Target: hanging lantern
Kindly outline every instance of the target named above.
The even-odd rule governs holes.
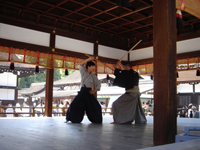
[[[200,76],[200,72],[199,65],[199,56],[198,58],[198,65],[196,73],[196,76]]]
[[[36,65],[35,70],[36,73],[39,73],[39,65]]]
[[[177,30],[179,30],[183,28],[183,23],[181,10],[177,10],[176,15],[176,26]]]
[[[65,69],[65,75],[68,75],[68,69]]]
[[[184,0],[182,0],[182,4],[181,5],[180,10],[184,10],[185,9],[185,5]]]
[[[196,72],[196,76],[200,76],[200,70],[199,68]]]
[[[154,77],[152,73],[150,77],[151,79],[152,81]]]
[[[107,81],[110,80],[109,74],[107,74]]]
[[[11,62],[10,65],[10,70],[14,70],[14,62]]]

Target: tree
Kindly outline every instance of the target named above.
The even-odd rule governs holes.
[[[26,88],[30,87],[31,83],[47,82],[46,81],[46,70],[44,73],[40,73],[36,74],[26,77],[19,78],[18,83],[18,87],[21,88]],[[66,77],[65,73],[65,69],[54,69],[54,81],[59,80]],[[31,63],[36,62],[38,58],[30,56],[26,56],[26,62]],[[45,59],[41,59],[40,57],[39,63],[40,61],[40,65],[45,65]],[[61,64],[59,66],[63,65],[61,63],[63,62],[55,60],[57,64]],[[68,70],[68,74],[70,74],[74,72],[74,70]],[[20,59],[23,60],[23,57]]]
[[[19,78],[18,82],[18,86],[20,89],[23,88],[29,88],[32,82],[33,83],[46,82],[46,71],[43,72],[45,73],[40,73],[32,75],[25,77],[23,77]],[[66,77],[65,72],[65,70],[63,69],[54,69],[54,81],[59,80]],[[73,70],[68,70],[69,74],[73,73],[75,71]]]

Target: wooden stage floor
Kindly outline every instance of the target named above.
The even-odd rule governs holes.
[[[113,121],[111,116],[105,115],[103,119],[103,124],[93,124],[88,121],[86,116],[81,124],[65,123],[65,117],[44,117],[16,118],[0,118],[0,150],[129,150],[140,149],[154,146],[153,145],[153,116],[147,116],[148,124],[142,124],[122,125],[114,125],[109,123]],[[178,134],[184,133],[184,126],[200,126],[200,119],[192,118],[177,118],[178,129]]]

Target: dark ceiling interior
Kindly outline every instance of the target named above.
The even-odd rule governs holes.
[[[86,41],[93,42],[98,41],[100,44],[118,48],[126,49],[127,50],[138,41],[142,39],[142,43],[136,48],[142,48],[153,45],[153,2],[150,0],[129,0],[129,7],[125,4],[118,5],[121,0],[0,0],[0,18],[1,22],[37,30],[51,33],[55,29],[57,35],[60,35],[74,38]],[[198,32],[200,29],[200,19],[197,18],[185,12],[182,12],[183,16],[183,22],[184,28],[177,32],[178,37],[177,40],[182,40],[195,37],[194,33]]]

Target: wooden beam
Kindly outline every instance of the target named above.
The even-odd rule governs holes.
[[[95,57],[98,57],[98,41],[97,39],[95,43],[94,41],[93,53]],[[97,77],[98,67],[97,62],[96,60],[95,67],[95,73]],[[97,90],[94,94],[94,95],[97,100]],[[93,90],[95,88],[94,84],[93,86]]]
[[[176,29],[175,0],[154,0],[153,9],[153,13],[154,17],[153,18],[154,26],[153,30],[154,50],[154,130],[153,141],[154,145],[162,145],[176,142],[175,141],[175,136],[177,133],[177,102],[176,87],[177,89],[176,82]]]
[[[0,45],[3,46],[15,48],[24,49],[32,51],[38,51],[42,53],[56,54],[61,55],[67,56],[84,59],[88,57],[86,56],[84,55],[86,54],[76,52],[68,51],[70,50],[57,49],[53,52],[51,47],[40,46],[38,45],[26,43],[15,41],[8,40],[6,39],[1,39],[0,37]],[[184,53],[178,54],[177,55],[177,59],[183,59],[187,58],[198,57],[200,53],[200,50],[197,51]],[[135,61],[131,61],[131,63],[133,66],[138,65],[150,64],[153,63],[153,58],[151,58],[147,59],[139,60]],[[99,56],[98,59],[99,60],[104,63],[116,63],[117,59],[112,59]],[[143,43],[143,42],[136,47],[136,49]]]
[[[46,84],[45,99],[45,116],[48,117],[52,117],[52,108],[53,92],[53,83],[54,73],[54,69],[47,69],[46,74]]]
[[[94,53],[93,51],[94,56],[98,56],[98,39],[95,43],[94,41],[94,50],[93,48]]]
[[[56,36],[55,35],[55,31],[54,29],[50,35],[50,46],[51,48],[55,48],[55,42]]]
[[[196,57],[200,56],[200,50],[196,51],[190,52],[185,53],[177,54],[177,60],[182,59],[184,59]],[[150,59],[144,59],[135,61],[131,61],[131,65],[135,66],[136,65],[140,65],[149,64],[153,63],[153,58],[148,58]]]
[[[3,46],[15,48],[24,49],[34,51],[38,52],[36,51],[38,51],[42,53],[42,52],[45,53],[51,53],[51,48],[49,47],[43,46],[32,44],[26,43],[15,41],[4,39],[0,38],[0,46]]]
[[[38,45],[26,43],[15,41],[8,40],[6,39],[1,39],[0,37],[0,45],[3,46],[15,48],[24,49],[32,51],[36,51],[36,52],[38,51],[42,53],[55,54],[67,56],[78,58],[84,59],[88,57],[86,56],[84,55],[86,54],[75,52],[74,52],[67,50],[59,49],[55,49],[57,50],[53,52],[51,47],[40,46]],[[117,59],[113,59],[101,57],[99,57],[99,61],[100,60],[107,63],[116,63]]]

